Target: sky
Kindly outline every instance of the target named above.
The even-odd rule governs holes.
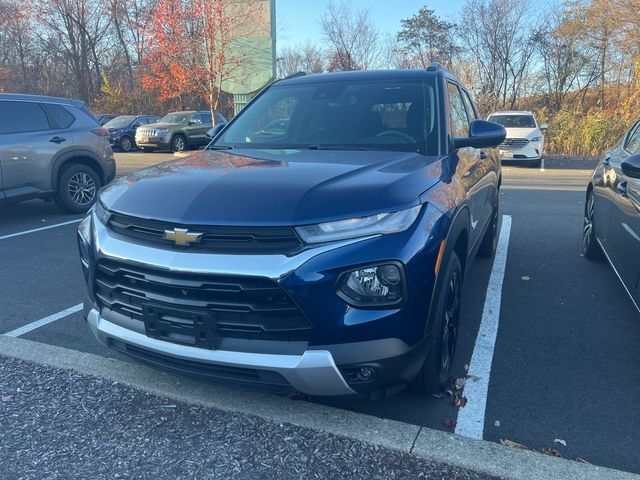
[[[322,37],[320,23],[329,0],[276,0],[277,36],[278,49],[289,45],[294,46],[309,40],[321,41]],[[427,2],[418,0],[351,0],[354,9],[369,8],[372,20],[383,33],[397,33],[401,27],[400,20],[414,16],[423,5],[433,9],[438,16],[448,20],[453,20],[462,7],[464,0],[432,0]]]

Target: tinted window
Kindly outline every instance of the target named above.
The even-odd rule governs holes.
[[[492,115],[489,117],[489,121],[495,122],[500,124],[506,128],[535,128],[536,126],[533,116],[529,115]]]
[[[76,119],[66,108],[60,105],[52,104],[44,104],[45,107],[54,121],[57,126],[63,129],[70,127]]]
[[[13,133],[48,130],[50,128],[46,114],[39,104],[30,102],[0,101],[0,134],[5,133]]]
[[[201,116],[202,122],[205,124],[211,124],[212,122],[212,117],[211,113],[202,113]]]
[[[640,129],[638,123],[634,128],[635,129],[631,134],[627,140],[625,147],[626,150],[632,154],[640,153]]]
[[[448,90],[450,106],[450,111],[452,130],[452,135],[455,137],[468,137],[469,133],[469,123],[463,99],[458,88],[455,84],[448,83]]]
[[[241,148],[284,148],[301,149],[305,148],[335,150],[344,149],[410,151],[424,153],[436,152],[438,148],[436,127],[434,121],[434,89],[432,84],[420,82],[392,81],[340,81],[309,83],[295,85],[279,84],[268,89],[238,116],[216,143]]]

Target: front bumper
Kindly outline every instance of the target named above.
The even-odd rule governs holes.
[[[170,144],[170,135],[168,134],[167,136],[159,137],[141,137],[137,135],[135,137],[135,141],[137,146],[143,148],[143,147],[150,148],[168,148]]]
[[[204,364],[219,365],[238,368],[263,370],[278,373],[295,389],[309,395],[328,395],[333,396],[348,395],[356,393],[346,382],[338,369],[330,352],[323,350],[307,350],[301,355],[283,355],[209,350],[166,342],[150,338],[145,335],[112,323],[101,317],[97,309],[92,308],[87,315],[87,322],[93,333],[100,342],[108,346],[113,346],[117,342],[125,343],[125,348],[132,346],[172,358],[199,362]]]
[[[532,161],[541,160],[543,153],[543,148],[541,142],[529,142],[524,148],[500,148],[500,154],[501,160],[508,161]]]

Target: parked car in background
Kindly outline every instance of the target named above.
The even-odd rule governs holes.
[[[116,148],[124,152],[128,152],[136,148],[135,137],[136,129],[141,126],[156,123],[160,118],[159,116],[141,115],[143,116],[123,115],[115,118],[106,123],[104,127],[108,129],[109,133],[109,140],[112,148]]]
[[[636,307],[640,310],[640,120],[626,134],[619,145],[605,153],[604,159],[597,165],[587,188],[583,232],[583,251],[586,258],[599,259],[604,255],[613,268]]]
[[[88,326],[100,341],[138,360],[203,379],[232,382],[279,391],[296,389],[310,395],[384,395],[410,384],[419,392],[439,392],[451,379],[462,301],[463,283],[476,255],[493,256],[498,239],[501,172],[498,145],[506,138],[503,126],[479,119],[476,107],[458,78],[437,64],[425,70],[347,72],[302,76],[276,81],[260,93],[201,152],[124,177],[101,191],[95,210],[80,223],[78,239],[87,291],[84,310]],[[274,120],[288,119],[271,129]]]
[[[215,124],[210,111],[184,111],[171,113],[154,123],[136,129],[135,142],[145,152],[161,149],[169,149],[174,152],[178,152],[207,145],[210,140],[206,134],[213,126],[228,122],[220,112],[215,112]]]
[[[96,120],[100,125],[104,126],[106,123],[119,116],[118,114],[95,114],[94,116]]]
[[[116,169],[113,153],[108,140],[108,131],[99,125],[85,104],[79,100],[28,95],[0,93],[0,201],[19,201],[33,198],[54,199],[58,206],[71,213],[85,213],[95,202],[98,190],[114,178]]]
[[[540,167],[544,152],[544,136],[543,131],[548,128],[546,124],[538,125],[534,115],[530,112],[526,111],[503,111],[493,113],[489,116],[488,120],[502,125],[506,129],[507,135],[506,139],[499,147],[502,160],[512,161],[525,164],[529,166]]]

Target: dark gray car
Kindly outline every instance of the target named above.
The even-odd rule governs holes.
[[[227,123],[226,118],[217,111],[213,119],[210,111],[182,111],[167,114],[156,123],[140,127],[136,130],[135,143],[146,152],[158,149],[169,149],[176,152],[207,145],[211,139],[205,134],[214,126]]]
[[[116,169],[113,152],[110,146],[108,130],[100,126],[84,103],[78,100],[39,96],[0,93],[0,201],[19,201],[33,198],[54,199],[59,207],[71,213],[85,213],[95,202],[97,191],[114,178]]]

